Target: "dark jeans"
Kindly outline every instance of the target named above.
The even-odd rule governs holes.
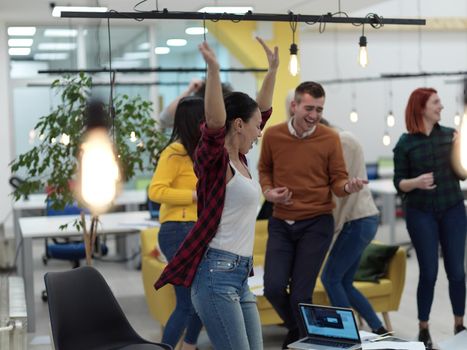
[[[273,217],[270,218],[268,228],[269,234],[266,251],[264,282],[264,294],[282,319],[289,331],[299,327],[301,337],[306,335],[299,313],[298,303],[312,303],[312,296],[318,274],[331,242],[334,229],[333,217],[329,214],[320,216],[305,220],[297,221],[291,225],[284,221]]]
[[[359,266],[361,257],[364,250],[375,236],[378,224],[378,215],[375,215],[350,221],[344,225],[329,254],[321,275],[321,280],[325,288],[332,305],[339,307],[353,307],[366,321],[372,330],[376,330],[380,328],[382,324],[368,300],[358,289],[353,286],[353,280],[356,272]]]
[[[162,342],[175,347],[186,328],[185,342],[191,344],[196,344],[202,325],[201,321],[195,311],[192,304],[191,297],[191,289],[180,286],[174,286],[176,297],[176,306],[166,324],[162,338]],[[172,259],[180,245],[193,226],[195,222],[166,222],[161,225],[160,230],[158,235],[159,245],[163,253],[169,262]]]
[[[436,213],[423,211],[408,207],[406,211],[406,225],[417,255],[420,273],[417,293],[418,317],[420,321],[428,321],[433,299],[435,284],[438,272],[438,248],[440,243],[449,285],[449,293],[454,316],[463,316],[465,309],[466,289],[464,263],[466,232],[466,219],[464,203],[461,201],[456,205],[444,211]]]

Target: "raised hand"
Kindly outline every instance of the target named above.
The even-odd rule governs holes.
[[[214,52],[210,47],[207,42],[202,42],[198,47],[204,59],[208,65],[209,68],[213,68],[218,69],[219,67],[219,62],[218,64],[217,58]]]
[[[264,50],[266,54],[268,61],[269,66],[269,70],[275,70],[278,68],[279,64],[279,60],[278,47],[276,46],[274,47],[274,51],[271,50],[260,37],[256,37],[257,41],[260,43]]]

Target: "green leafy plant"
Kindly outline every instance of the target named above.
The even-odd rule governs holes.
[[[12,173],[25,179],[12,194],[15,200],[36,192],[41,192],[48,188],[48,198],[51,202],[54,209],[61,210],[74,203],[72,184],[76,173],[78,153],[82,134],[85,127],[85,110],[90,97],[92,86],[92,78],[82,73],[74,76],[66,76],[53,82],[52,87],[61,97],[61,104],[48,115],[41,117],[34,128],[35,133],[38,137],[39,143],[26,153],[20,155],[10,163]],[[144,172],[153,171],[155,167],[155,155],[163,146],[168,138],[157,128],[157,121],[151,117],[152,103],[144,100],[140,96],[132,97],[125,95],[117,95],[114,99],[115,116],[113,120],[113,136],[117,153],[125,180],[131,179],[139,171]]]

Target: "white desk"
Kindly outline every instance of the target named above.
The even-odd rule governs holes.
[[[371,192],[374,194],[381,196],[383,202],[382,215],[382,224],[389,224],[389,240],[390,244],[396,244],[395,236],[396,216],[396,198],[397,192],[393,184],[392,179],[377,179],[375,180],[370,180],[368,186]],[[460,182],[461,188],[463,192],[467,191],[467,181]]]
[[[127,207],[143,204],[145,204],[147,199],[145,190],[123,190],[120,194],[115,200],[115,206],[123,205],[128,209],[136,210],[133,208],[129,208]],[[46,209],[46,194],[32,194],[28,196],[28,201],[22,198],[13,204],[13,209],[16,211],[29,210]]]
[[[46,194],[30,194],[27,201],[23,198],[13,203],[14,224],[15,228],[16,250],[18,247],[20,240],[19,218],[23,217],[25,211],[32,210],[43,210],[45,213],[46,207],[46,201],[47,197]],[[115,200],[114,206],[125,206],[125,211],[137,211],[140,204],[145,204],[147,201],[147,195],[146,190],[123,190]],[[117,240],[117,250],[120,254],[125,251],[125,242],[122,240]],[[17,266],[20,271],[22,268],[20,260]]]
[[[19,219],[20,232],[22,236],[21,256],[22,266],[22,270],[19,270],[24,279],[25,287],[28,322],[28,332],[35,332],[34,282],[34,273],[32,249],[32,240],[45,238],[81,236],[83,232],[79,232],[70,224],[79,216],[73,215],[67,215],[65,216],[51,216],[25,217]],[[145,228],[160,225],[157,221],[150,220],[149,212],[145,211],[137,211],[135,212],[121,212],[104,214],[99,217],[100,222],[97,232],[99,234],[114,234],[118,235],[123,234],[136,233]],[[58,228],[62,225],[69,223],[68,229],[62,231]],[[87,223],[89,226],[90,220],[87,216]]]

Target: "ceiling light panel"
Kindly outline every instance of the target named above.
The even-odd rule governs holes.
[[[53,51],[70,50],[75,50],[77,45],[75,44],[77,43],[49,43],[45,42],[47,43],[39,43],[38,48],[40,50],[49,50]]]
[[[44,36],[47,37],[76,37],[78,33],[78,30],[76,29],[46,29],[44,32]]]
[[[253,7],[244,6],[232,7],[212,6],[207,6],[209,7],[204,7],[197,11],[199,12],[212,13],[223,13],[240,14],[244,14],[249,11],[253,11]]]
[[[31,47],[33,43],[33,39],[27,38],[29,39],[8,39],[8,46],[11,47]]]
[[[46,60],[44,61],[64,60],[68,58],[68,53],[63,52],[60,52],[56,53],[38,53],[33,55],[34,60]]]
[[[187,44],[187,40],[183,39],[168,39],[166,42],[167,45],[170,46],[175,46],[179,47],[184,46]]]
[[[31,50],[30,48],[20,47],[15,47],[7,49],[10,56],[26,56],[30,54]]]
[[[61,12],[107,12],[107,7],[93,7],[65,6],[55,6],[52,11],[52,16],[57,17],[61,17]]]
[[[154,51],[156,55],[162,55],[170,53],[170,48],[168,47],[156,47]]]
[[[185,33],[189,35],[202,35],[207,33],[208,31],[208,29],[203,27],[189,27],[185,29]]]
[[[8,27],[7,31],[9,36],[33,36],[36,32],[36,27]]]

